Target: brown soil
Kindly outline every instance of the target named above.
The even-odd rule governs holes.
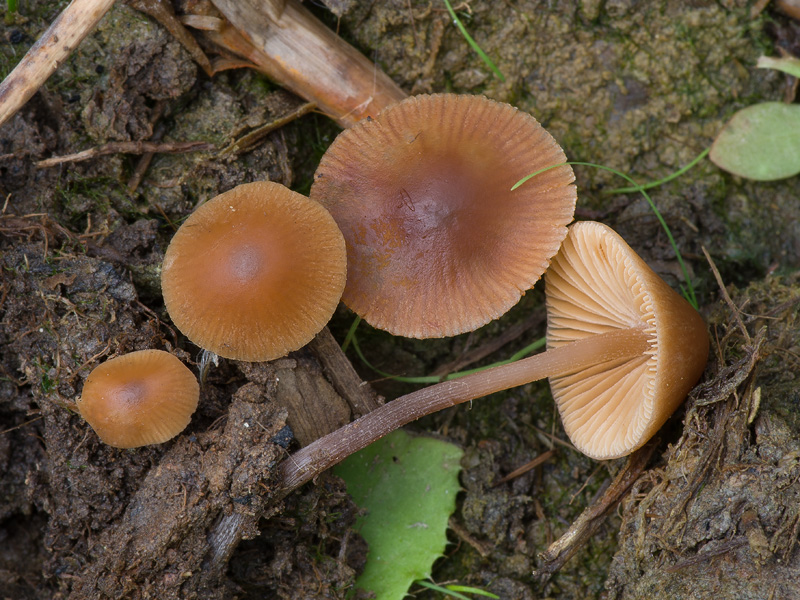
[[[307,348],[273,364],[245,365],[226,360],[209,370],[198,410],[185,434],[162,446],[125,451],[101,444],[73,406],[91,367],[110,356],[143,348],[164,348],[194,366],[201,354],[172,328],[161,301],[158,275],[164,249],[179,222],[199,203],[240,183],[268,178],[307,192],[316,162],[338,130],[321,115],[309,114],[279,129],[246,153],[220,154],[231,140],[304,104],[250,70],[234,70],[208,79],[171,35],[149,18],[120,3],[17,116],[0,129],[0,370],[0,598],[343,598],[365,561],[366,547],[352,527],[357,511],[338,479],[326,474],[280,502],[274,498],[274,468],[296,445],[286,421],[299,426],[284,404],[341,390],[323,351]],[[800,240],[799,178],[767,184],[736,180],[707,162],[652,193],[686,259],[712,332],[712,359],[701,386],[662,432],[657,451],[621,506],[563,569],[545,581],[534,576],[539,554],[558,537],[624,465],[623,459],[599,465],[557,444],[556,458],[507,484],[493,485],[507,473],[553,447],[551,433],[564,440],[546,384],[531,385],[423,420],[415,428],[439,433],[464,446],[462,486],[447,556],[434,566],[434,578],[484,588],[505,599],[698,597],[787,599],[799,597],[800,459],[797,383]],[[798,27],[779,14],[752,15],[747,2],[555,2],[474,0],[458,9],[472,35],[506,76],[501,83],[472,51],[436,1],[336,2],[343,17],[317,12],[410,92],[446,91],[480,93],[513,103],[540,119],[573,158],[619,168],[642,182],[663,177],[700,154],[732,111],[754,102],[781,99],[788,84],[784,75],[752,68],[759,54],[800,45]],[[504,318],[471,335],[433,342],[397,339],[362,326],[358,339],[373,365],[396,374],[429,374],[515,333],[488,361],[502,358],[542,335],[542,293],[537,288]],[[672,285],[682,281],[674,254],[647,204],[637,196],[602,193],[622,183],[605,172],[577,166],[580,215],[605,221],[620,232]],[[35,162],[116,141],[210,142],[216,149],[182,154],[156,154],[135,187],[139,156],[114,153],[83,162],[38,169]],[[5,76],[65,3],[30,0],[0,35],[0,75]],[[725,303],[701,248],[711,253],[733,298]],[[340,342],[353,317],[343,306],[330,326]],[[381,380],[374,387],[389,398],[411,387]],[[350,357],[365,379],[378,378],[353,353]]]

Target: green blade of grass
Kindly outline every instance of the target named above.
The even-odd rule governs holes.
[[[635,186],[611,189],[603,192],[604,194],[627,193],[631,193],[656,187],[668,182],[680,176],[692,168],[708,155],[710,151],[710,146],[704,150],[694,159],[689,163],[683,167],[669,175],[661,179],[641,185],[640,187],[633,187]]]
[[[470,598],[460,593],[424,580],[419,580],[415,582],[415,583],[421,586],[441,593],[447,596],[458,598],[460,600],[471,600]]]
[[[354,320],[341,346],[342,351],[345,352],[354,339],[356,330],[361,321],[361,317],[357,316]]]
[[[501,81],[505,82],[505,78],[500,70],[470,35],[458,17],[449,0],[443,0],[444,3],[454,23],[470,46]]]
[[[643,188],[627,175],[617,170],[606,166],[593,163],[576,161],[570,161],[563,163],[549,166],[534,172],[522,178],[512,186],[511,191],[515,190],[532,178],[551,169],[567,165],[584,166],[589,166],[610,172],[625,179],[637,191],[641,192],[664,230],[675,253],[686,283],[686,288],[681,286],[682,292],[687,301],[697,310],[699,306],[696,297],[694,289],[691,283],[685,263],[669,228],[660,212],[651,198]]]
[[[454,585],[447,585],[446,588],[453,591],[460,592],[468,593],[479,596],[490,598],[494,600],[500,600],[500,597],[490,592],[481,589],[468,586]]]
[[[544,346],[546,342],[545,338],[541,338],[523,348],[507,359],[488,365],[454,373],[444,376],[403,376],[393,375],[383,371],[374,366],[367,360],[362,351],[354,334],[354,328],[350,327],[353,333],[352,337],[348,336],[358,357],[367,367],[383,377],[397,381],[406,383],[425,384],[433,384],[454,379],[495,367],[517,361],[538,349]]]
[[[446,595],[464,600],[472,600],[460,592],[490,598],[494,600],[500,600],[499,596],[485,590],[468,586],[456,585],[452,585],[440,586],[434,583],[424,580],[418,580],[415,583],[421,586]]]
[[[351,339],[353,347],[359,358],[367,367],[383,377],[406,383],[437,383],[441,381],[441,378],[437,376],[419,377],[410,377],[396,376],[385,372],[372,365],[366,358],[362,352],[358,343],[357,338],[354,334]]]

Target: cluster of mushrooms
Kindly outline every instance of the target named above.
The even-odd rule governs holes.
[[[534,118],[508,105],[481,97],[440,94],[411,97],[342,132],[323,156],[308,198],[270,182],[244,184],[203,204],[178,229],[165,255],[162,273],[163,300],[174,323],[193,343],[222,357],[246,361],[269,361],[304,346],[327,324],[340,300],[372,325],[398,335],[420,338],[451,336],[472,330],[504,314],[546,272],[547,352],[423,389],[392,401],[296,452],[283,466],[284,486],[291,489],[398,427],[443,408],[548,376],[567,434],[577,449],[596,459],[618,458],[642,446],[680,405],[705,368],[708,351],[707,327],[695,309],[655,274],[613,230],[597,222],[572,222],[576,200],[574,175],[561,148]],[[200,397],[196,378],[176,357],[162,351],[146,350],[111,359],[89,374],[78,406],[81,414],[108,445],[130,447],[162,442],[179,433],[188,423]],[[555,165],[525,184],[512,191],[514,184],[530,173]]]

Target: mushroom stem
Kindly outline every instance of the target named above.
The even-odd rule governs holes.
[[[650,336],[643,327],[633,327],[596,335],[572,342],[525,359],[433,385],[396,399],[304,447],[281,464],[279,478],[281,495],[288,493],[344,459],[393,431],[415,420],[443,409],[493,393],[548,377],[566,375],[608,361],[629,359],[640,356],[650,349]]]
[[[60,66],[113,5],[114,0],[73,0],[56,19],[38,41],[32,46],[19,63],[0,85],[0,126],[13,116]]]

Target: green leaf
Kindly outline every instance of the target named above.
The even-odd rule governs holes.
[[[446,544],[447,523],[455,507],[456,496],[460,488],[458,480],[462,450],[455,445],[429,437],[416,437],[398,430],[350,457],[335,468],[333,472],[345,480],[349,492],[359,506],[368,511],[357,523],[356,528],[370,545],[366,566],[355,587],[373,591],[380,600],[401,600],[415,580],[429,578],[433,562],[442,555]]]
[[[767,102],[748,107],[737,112],[719,134],[713,144],[709,156],[716,165],[725,170],[749,179],[764,181],[776,180],[793,176],[800,172],[800,105],[792,105],[776,102]]]
[[[766,68],[778,70],[798,78],[800,78],[800,59],[790,56],[779,58],[762,56],[758,59],[756,67],[759,68]]]

